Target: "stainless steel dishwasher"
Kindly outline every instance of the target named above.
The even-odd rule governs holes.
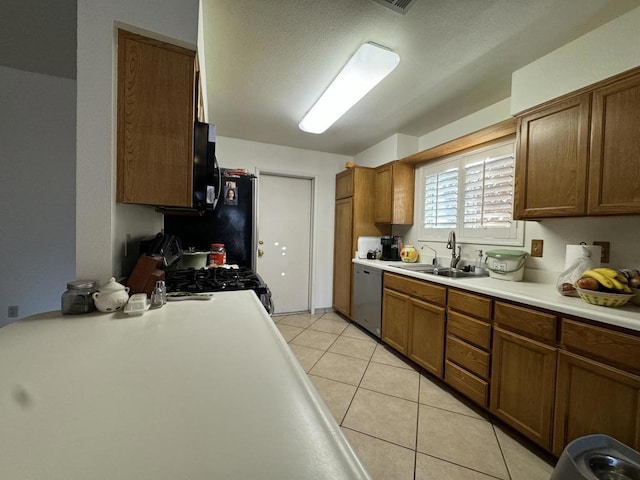
[[[367,330],[379,338],[381,337],[382,297],[382,270],[358,264],[354,264],[354,285],[353,308],[353,321]]]

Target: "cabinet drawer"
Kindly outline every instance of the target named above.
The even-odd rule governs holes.
[[[554,343],[556,339],[557,319],[554,315],[515,305],[499,302],[495,302],[494,313],[494,322],[510,330],[530,335],[536,338],[552,343]]]
[[[489,373],[489,353],[481,350],[453,336],[447,336],[446,355],[447,360],[453,362],[478,376],[483,379],[488,379]]]
[[[410,278],[395,274],[385,273],[384,278],[384,287],[390,289],[395,290],[408,295],[412,297],[432,303],[443,305],[446,303],[446,287]]]
[[[453,363],[445,361],[445,382],[466,396],[470,399],[483,407],[487,407],[488,393],[488,383]]]
[[[460,312],[465,313],[489,321],[491,317],[491,311],[492,301],[488,298],[466,292],[450,289],[449,293],[448,302],[449,307]]]
[[[452,334],[474,345],[489,350],[491,338],[491,328],[490,324],[484,322],[453,311],[449,310],[447,328],[448,333]]]
[[[562,318],[561,343],[569,350],[583,353],[622,368],[636,373],[640,372],[640,338],[633,335],[569,319]]]

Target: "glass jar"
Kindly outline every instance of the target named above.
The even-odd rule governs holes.
[[[401,250],[401,261],[409,263],[414,263],[418,261],[419,254],[415,248],[412,244],[405,244]]]
[[[62,294],[61,301],[62,314],[82,314],[91,312],[96,309],[92,294],[96,291],[96,281],[90,280],[82,280],[67,283],[67,290]]]
[[[211,244],[210,257],[209,266],[217,266],[226,264],[226,250],[224,244],[215,243],[217,244]]]

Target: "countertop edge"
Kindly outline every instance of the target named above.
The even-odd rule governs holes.
[[[519,303],[564,314],[578,317],[614,326],[640,332],[640,306],[629,304],[617,308],[603,307],[588,304],[578,297],[569,297],[560,295],[556,290],[555,283],[543,283],[527,281],[515,282],[496,279],[488,277],[480,278],[461,278],[453,279],[425,273],[421,273],[401,268],[402,262],[388,262],[377,260],[369,260],[354,258],[353,263],[436,283],[468,291],[491,296],[495,298]]]

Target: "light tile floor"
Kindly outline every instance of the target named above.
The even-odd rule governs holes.
[[[440,382],[426,374],[418,366],[396,354],[388,347],[351,322],[334,313],[300,314],[271,317],[328,407],[361,461],[375,480],[420,480],[435,479],[478,480],[495,478],[509,480],[548,480],[553,470],[553,459],[526,440],[513,433]]]

